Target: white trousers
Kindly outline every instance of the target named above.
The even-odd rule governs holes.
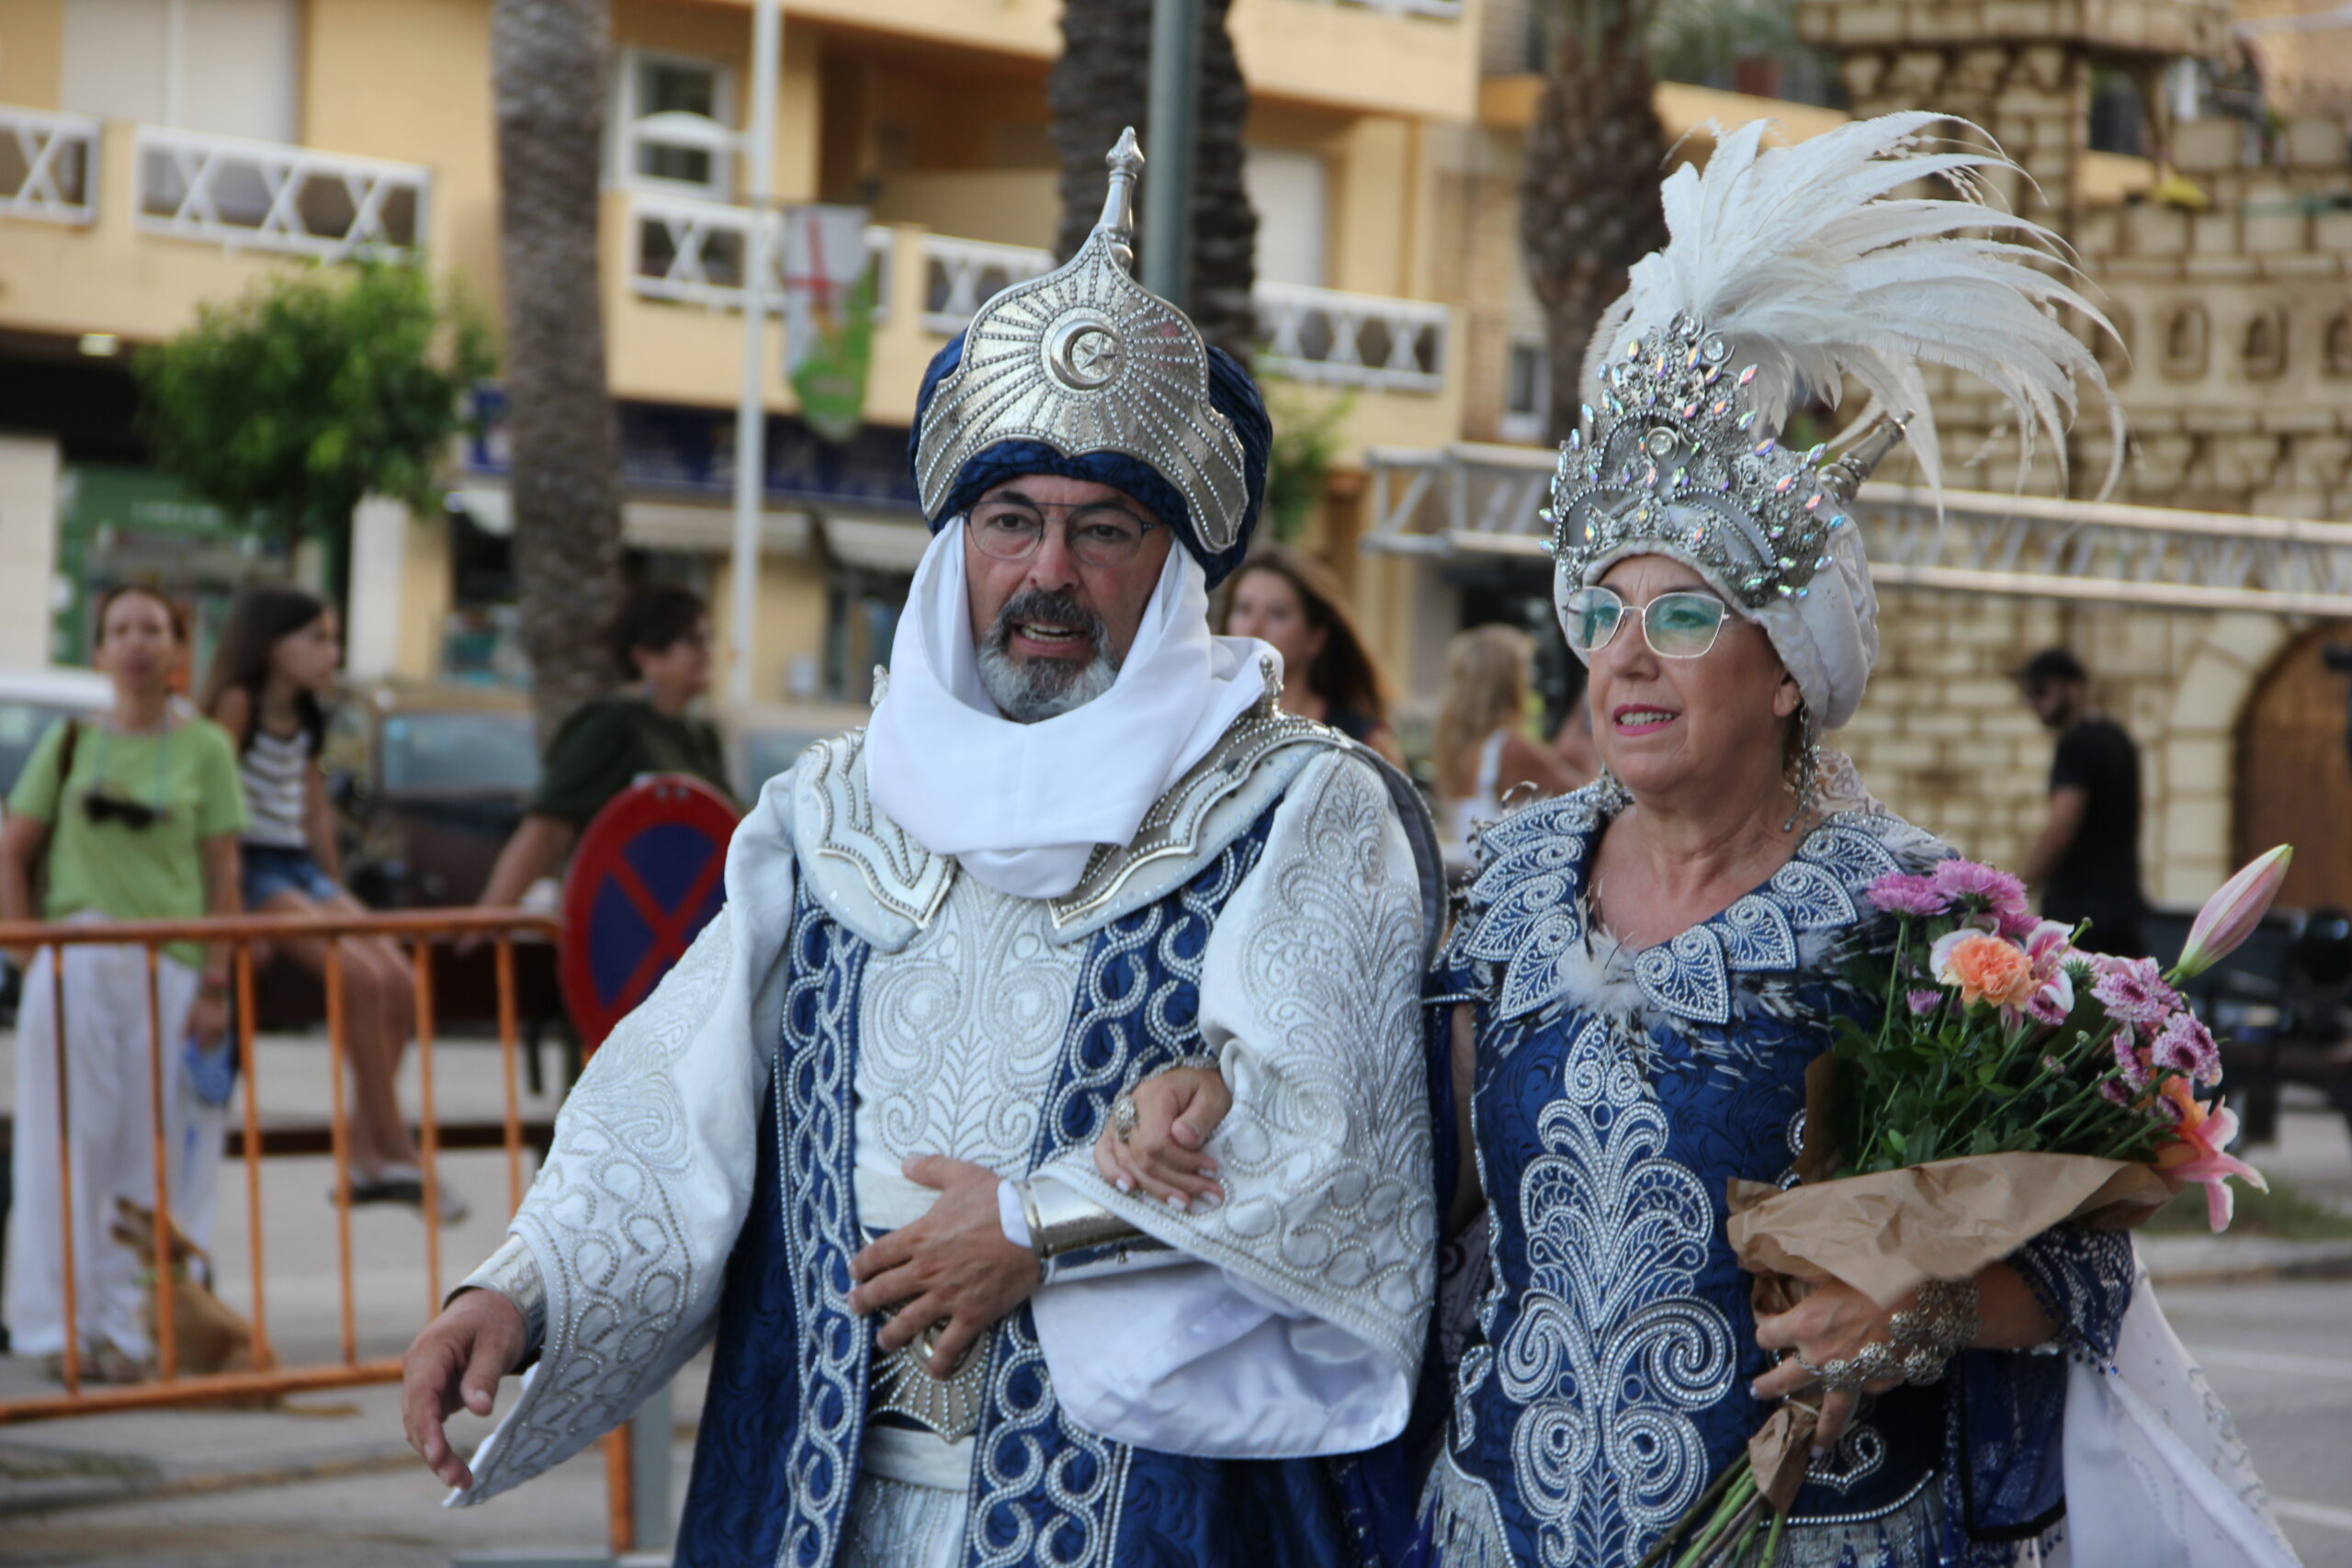
[[[118,1196],[151,1210],[156,1202],[153,1165],[151,1033],[144,949],[124,945],[64,949],[65,1048],[73,1201],[72,1237],[79,1339],[85,1347],[106,1338],[132,1357],[152,1355],[140,1270],[149,1262],[110,1236]],[[59,1195],[57,1019],[51,949],[42,951],[24,979],[18,1015],[13,1150],[14,1204],[8,1232],[6,1314],[14,1353],[29,1356],[61,1353],[64,1347],[64,1232]],[[160,960],[157,988],[163,1027],[165,1139],[172,1220],[198,1247],[210,1247],[225,1110],[203,1106],[190,1089],[182,1062],[187,1020],[200,983],[198,972],[167,956]]]
[[[863,1466],[840,1568],[955,1568],[965,1560],[965,1530],[975,1443],[970,1438],[952,1445],[926,1432],[869,1426],[861,1457]]]

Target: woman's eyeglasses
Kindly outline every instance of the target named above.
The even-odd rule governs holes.
[[[1729,610],[1724,602],[1709,593],[1684,591],[1663,593],[1639,608],[1638,617],[1628,617],[1630,608],[1619,594],[1606,587],[1595,585],[1577,589],[1566,600],[1562,619],[1567,641],[1578,654],[1589,656],[1608,646],[1629,618],[1638,618],[1649,648],[1661,658],[1693,659],[1708,653],[1717,639]]]
[[[995,560],[1016,561],[1031,558],[1041,546],[1047,525],[1046,513],[1056,510],[1064,513],[1063,525],[1069,551],[1082,564],[1101,570],[1125,566],[1136,558],[1147,535],[1154,525],[1113,504],[1090,502],[1069,505],[1031,502],[1022,499],[983,502],[971,512],[967,525],[981,552]]]
[[[116,820],[132,830],[144,830],[167,816],[167,808],[109,794],[99,788],[93,788],[83,795],[83,807],[86,817],[94,825]]]

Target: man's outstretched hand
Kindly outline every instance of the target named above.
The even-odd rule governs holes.
[[[453,1488],[471,1485],[471,1472],[448,1443],[444,1422],[461,1405],[480,1417],[491,1415],[498,1381],[519,1364],[526,1349],[525,1323],[519,1310],[493,1290],[463,1291],[419,1336],[403,1357],[402,1419],[407,1440],[438,1479]]]
[[[852,1258],[851,1273],[857,1284],[848,1299],[852,1311],[863,1316],[893,1305],[899,1310],[876,1334],[876,1344],[886,1352],[909,1343],[935,1324],[942,1327],[926,1370],[936,1379],[948,1377],[966,1350],[1038,1287],[1037,1254],[1006,1239],[999,1214],[999,1177],[983,1167],[938,1155],[907,1160],[903,1168],[910,1179],[940,1191],[941,1197],[921,1219],[881,1236]]]

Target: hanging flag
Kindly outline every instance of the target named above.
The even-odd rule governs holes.
[[[797,203],[784,208],[784,270],[786,377],[797,392],[803,419],[820,438],[837,444],[848,442],[859,431],[870,364],[875,285],[864,238],[869,214],[862,208]]]

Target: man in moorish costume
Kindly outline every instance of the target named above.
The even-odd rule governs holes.
[[[677,1562],[914,1565],[1357,1562],[1363,1492],[1329,1456],[1383,1444],[1404,1424],[1433,1288],[1435,1225],[1416,980],[1435,904],[1410,789],[1333,730],[1282,713],[1272,650],[1208,632],[1206,591],[1241,559],[1262,500],[1270,428],[1248,374],[1130,276],[1129,194],[1141,163],[1129,135],[1115,152],[1103,220],[1066,267],[998,297],[933,363],[920,401],[913,464],[934,538],[916,576],[870,728],[817,745],[766,788],[729,853],[726,911],[598,1055],[564,1107],[548,1163],[503,1245],[410,1351],[406,1413],[412,1442],[470,1505],[554,1466],[624,1418],[707,1343],[718,1343]],[[1190,1207],[1106,1183],[1088,1152],[1099,1131],[1132,1121],[1127,1085],[1185,1058],[1217,1061],[1238,1101],[1212,1149],[1223,1191]],[[459,1402],[486,1414],[498,1376],[536,1355],[523,1397],[468,1471],[440,1425]]]

